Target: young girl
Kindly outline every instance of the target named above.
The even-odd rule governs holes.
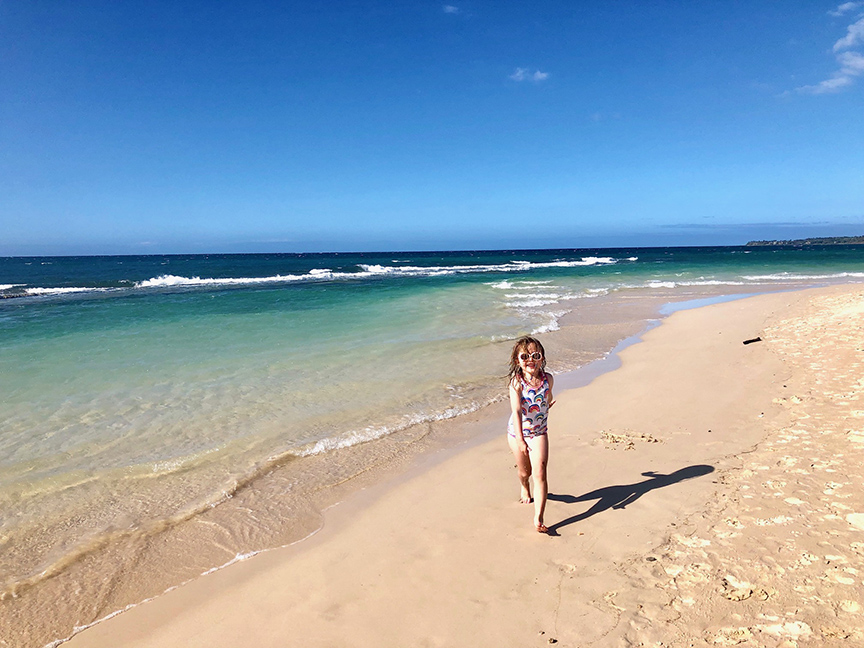
[[[541,343],[535,338],[526,336],[517,340],[511,353],[509,371],[509,391],[512,412],[508,426],[508,442],[516,460],[521,489],[520,501],[527,504],[533,501],[535,510],[534,521],[536,531],[546,533],[549,529],[543,524],[548,489],[546,471],[548,456],[547,420],[548,409],[554,402],[552,397],[553,377],[545,371],[545,352]],[[533,475],[534,497],[532,500],[529,480]]]

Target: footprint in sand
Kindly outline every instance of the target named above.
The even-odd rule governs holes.
[[[862,606],[858,602],[850,600],[841,600],[837,607],[840,611],[852,614],[860,614],[862,610]]]
[[[615,449],[620,447],[626,450],[634,450],[636,442],[653,443],[660,443],[661,441],[649,434],[639,433],[626,429],[619,432],[604,430],[600,430],[600,440],[606,444],[606,449]]]
[[[808,624],[798,621],[792,621],[783,623],[775,623],[768,625],[756,627],[763,633],[779,637],[784,637],[792,640],[807,639],[813,634],[812,630]]]
[[[745,581],[738,580],[731,576],[727,575],[722,581],[722,595],[726,598],[732,601],[742,601],[748,599],[753,595],[754,591],[750,584]]]
[[[812,554],[808,553],[804,553],[801,558],[797,561],[799,565],[806,567],[812,564],[818,560],[818,557]]]
[[[843,585],[855,585],[855,579],[838,571],[828,571],[823,578]]]
[[[713,631],[706,632],[705,639],[707,643],[718,645],[731,646],[748,642],[753,639],[753,633],[746,627],[728,627]]]
[[[864,431],[851,430],[846,432],[847,438],[851,443],[859,445],[864,445]]]
[[[793,518],[786,516],[781,515],[773,518],[761,518],[756,520],[755,523],[759,526],[765,526],[780,525],[787,524],[793,520]]]
[[[823,490],[823,494],[830,495],[835,494],[836,489],[842,488],[845,484],[834,482],[829,482],[825,484],[825,489]]]

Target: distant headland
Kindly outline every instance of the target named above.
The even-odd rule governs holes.
[[[791,240],[760,240],[747,242],[746,246],[797,246],[820,245],[864,245],[864,236],[848,236],[846,237],[831,237],[811,238]]]

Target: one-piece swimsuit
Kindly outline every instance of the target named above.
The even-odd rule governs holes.
[[[528,438],[547,434],[548,397],[549,389],[548,375],[544,372],[543,379],[539,387],[535,388],[530,386],[520,375],[519,379],[522,387],[521,392],[522,436]],[[512,413],[508,425],[508,432],[510,436],[516,437]]]

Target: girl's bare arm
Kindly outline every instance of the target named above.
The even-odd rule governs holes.
[[[509,390],[510,399],[512,414],[512,421],[514,433],[519,444],[520,450],[524,453],[528,454],[528,447],[522,434],[523,430],[522,423],[521,398],[521,389],[511,382]]]

